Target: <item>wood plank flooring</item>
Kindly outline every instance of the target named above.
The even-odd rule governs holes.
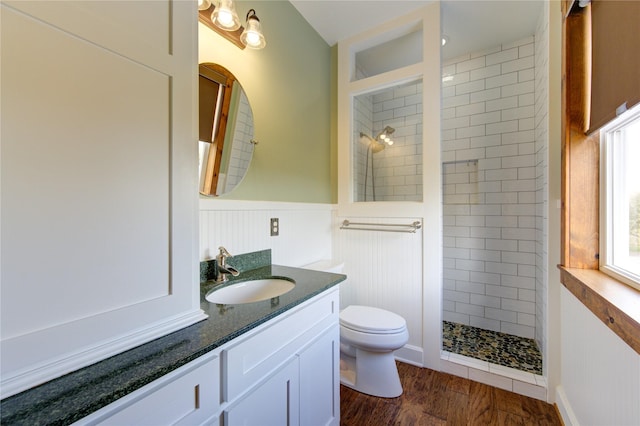
[[[563,425],[554,406],[545,402],[451,375],[398,362],[398,368],[404,392],[399,398],[379,398],[359,393],[341,385],[341,426],[428,425]]]

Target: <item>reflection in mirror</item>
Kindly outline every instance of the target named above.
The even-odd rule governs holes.
[[[353,149],[354,202],[382,201],[422,201],[423,188],[422,177],[422,79],[411,82],[404,83],[384,89],[359,95],[354,98]]]
[[[222,195],[235,188],[245,175],[250,163],[256,142],[253,138],[254,131],[252,111],[245,93],[240,84],[230,71],[217,64],[206,63],[199,66],[199,163],[200,193],[204,195]]]

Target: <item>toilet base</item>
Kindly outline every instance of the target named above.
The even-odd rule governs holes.
[[[356,357],[341,352],[340,357],[340,379],[342,384],[359,392],[378,397],[391,398],[397,397],[401,395],[403,391],[400,381],[393,352],[382,353],[378,352],[369,352],[356,348]]]

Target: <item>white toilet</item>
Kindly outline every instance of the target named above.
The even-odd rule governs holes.
[[[405,319],[394,313],[379,308],[355,305],[350,305],[340,312],[341,366],[341,383],[360,392],[381,397],[396,397],[402,394],[402,389],[393,352],[408,343],[408,333]]]
[[[357,391],[371,395],[390,398],[400,396],[403,392],[399,377],[393,352],[408,343],[408,333],[405,319],[394,313],[379,308],[356,305],[351,305],[340,311],[340,369],[341,383]],[[327,272],[342,273],[344,263],[335,264],[328,261],[321,261],[304,267],[308,269],[319,270]]]

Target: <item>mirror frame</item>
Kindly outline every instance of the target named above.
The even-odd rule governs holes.
[[[199,77],[208,79],[221,86],[211,108],[210,99],[204,99],[202,85],[199,89],[199,140],[212,143],[205,160],[203,184],[200,193],[204,195],[213,196],[217,195],[217,189],[224,146],[233,86],[236,79],[232,73],[220,65],[212,63],[201,63],[199,67]],[[204,140],[203,133],[211,135]]]
[[[216,63],[200,63],[199,68],[199,147],[200,154],[199,165],[199,193],[205,196],[220,196],[233,190],[240,182],[246,174],[257,142],[254,138],[253,111],[243,87],[231,71]],[[203,144],[209,146],[203,149]],[[251,147],[244,146],[245,142]]]

